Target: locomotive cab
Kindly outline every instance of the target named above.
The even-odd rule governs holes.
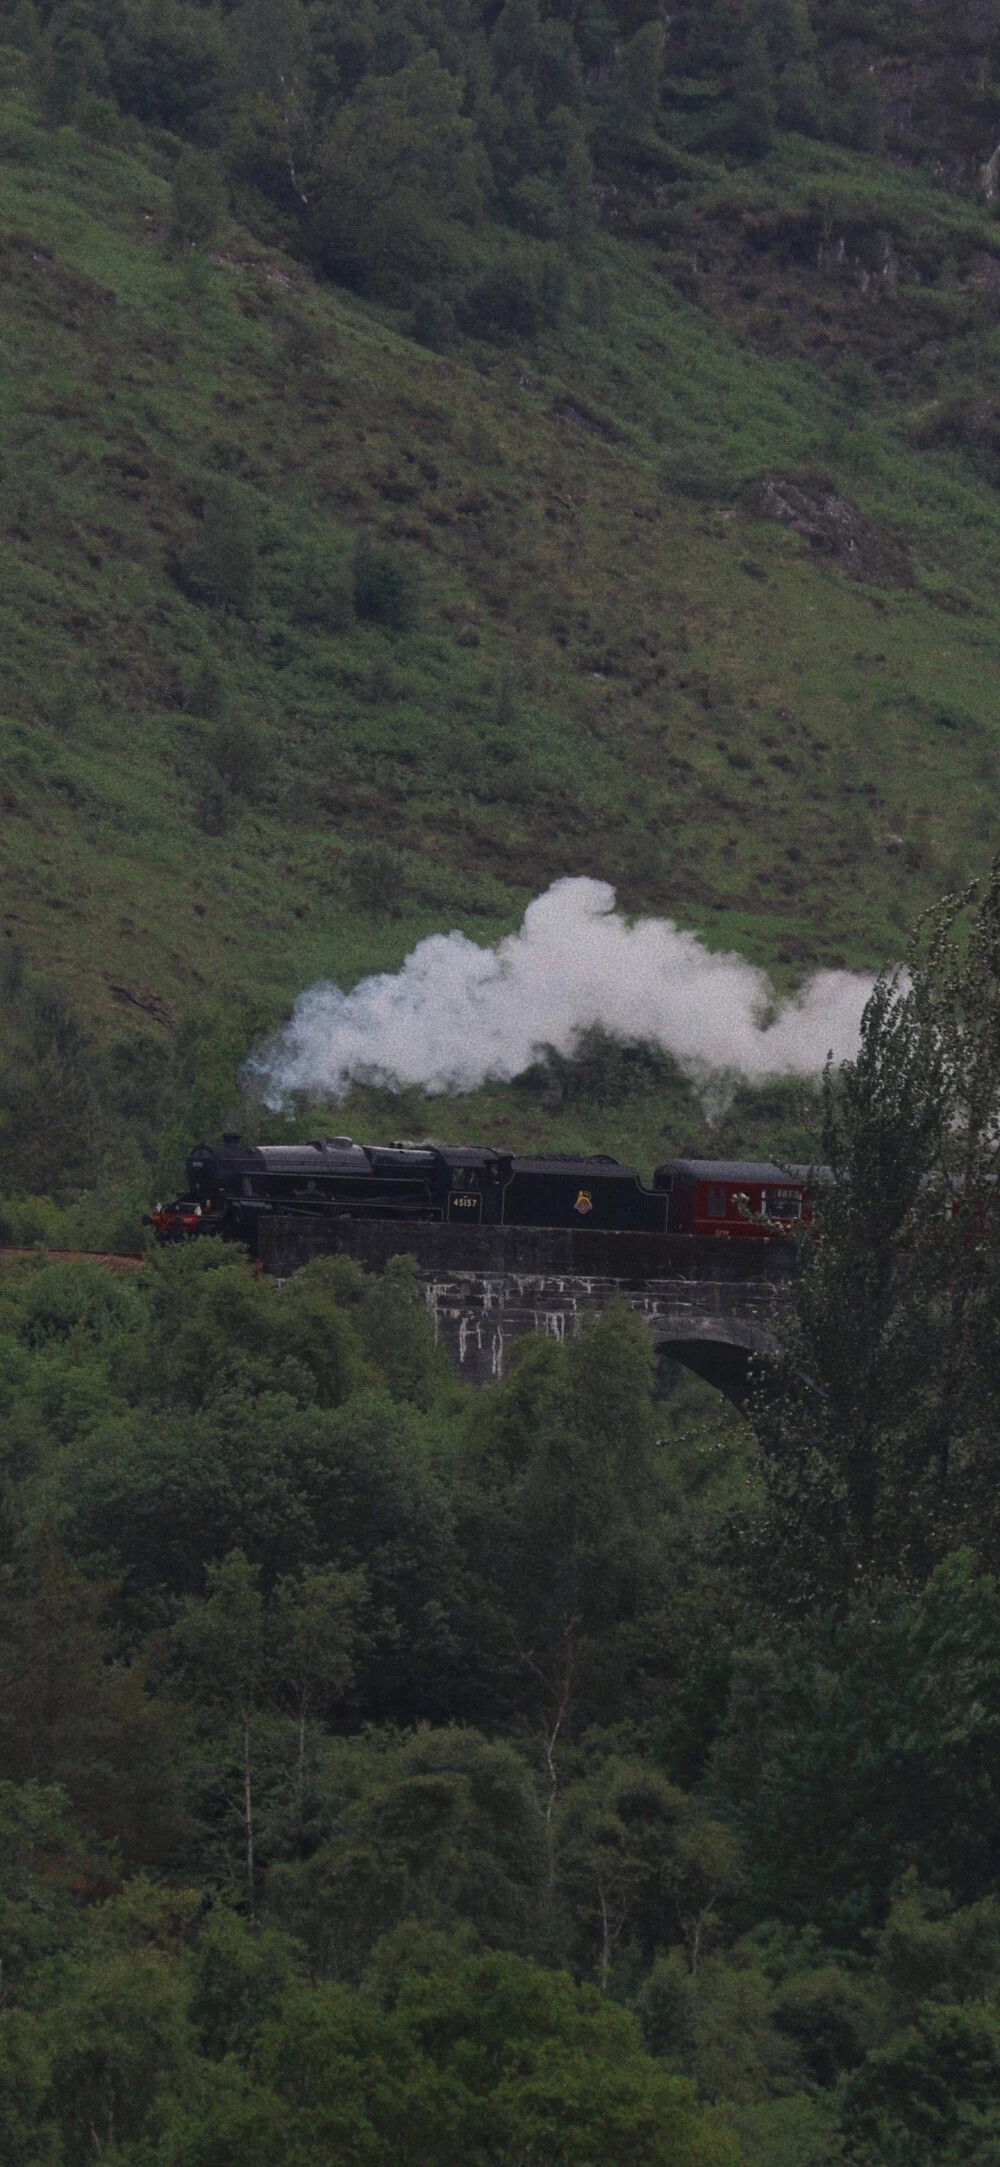
[[[503,1216],[504,1191],[510,1179],[513,1162],[511,1153],[479,1147],[439,1147],[434,1150],[440,1165],[445,1219],[451,1224],[462,1225],[499,1224]]]

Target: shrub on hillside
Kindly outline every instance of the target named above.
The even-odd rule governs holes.
[[[356,561],[349,556],[345,543],[338,537],[309,538],[275,573],[268,583],[271,594],[286,610],[293,623],[303,629],[336,634],[346,632],[354,620],[356,608]]]
[[[183,699],[185,711],[209,721],[218,721],[227,713],[229,693],[226,671],[213,655],[207,653],[196,666],[184,684]]]
[[[489,268],[463,287],[456,301],[456,313],[461,328],[471,335],[493,340],[511,337],[532,337],[542,329],[556,327],[562,315],[566,298],[566,267],[563,258],[551,249],[535,256],[509,257]]]
[[[268,763],[268,747],[265,735],[255,722],[243,715],[223,715],[216,723],[210,740],[209,755],[213,771],[222,783],[234,796],[250,800],[258,795],[265,779]]]
[[[181,584],[195,598],[248,616],[256,598],[258,570],[257,521],[246,493],[225,477],[213,477],[204,487],[201,540],[182,563]]]
[[[454,338],[456,330],[455,310],[446,294],[437,288],[429,288],[417,298],[410,320],[410,335],[419,343],[435,351],[440,351],[446,348]]]
[[[351,896],[356,905],[369,916],[385,912],[395,915],[403,895],[405,878],[403,862],[399,854],[382,840],[360,846],[351,861],[348,877]]]
[[[355,545],[352,561],[352,588],[354,609],[361,620],[378,624],[396,632],[408,629],[415,618],[416,598],[413,579],[409,568],[395,552],[362,536]]]

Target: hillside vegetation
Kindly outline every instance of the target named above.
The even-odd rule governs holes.
[[[0,2156],[15,2167],[754,2167],[994,2167],[1000,2146],[1000,1611],[996,1444],[1000,1414],[1000,874],[958,935],[945,919],[910,989],[883,990],[827,1108],[823,1145],[839,1177],[817,1195],[818,1228],[804,1235],[783,1346],[744,1422],[693,1379],[653,1401],[655,1354],[643,1320],[618,1303],[566,1340],[524,1339],[501,1382],[477,1395],[450,1378],[410,1259],[371,1279],[345,1257],[317,1257],[281,1288],[224,1243],[202,1238],[115,1274],[90,1261],[0,1260],[0,1959]]]
[[[995,2167],[1000,2154],[1000,1486],[1000,862],[996,841],[1000,11],[988,0],[676,0],[669,21],[640,0],[0,0],[0,628],[6,659],[0,728],[0,2159],[5,2167],[888,2167]],[[297,1107],[294,1123],[634,1153],[645,1170],[678,1146],[824,1158],[788,1301],[743,1416],[655,1353],[642,1321],[617,1303],[568,1340],[525,1338],[494,1388],[473,1394],[446,1367],[411,1258],[372,1278],[331,1254],[278,1285],[211,1238],[101,1263],[47,1248],[134,1248],[151,1190],[173,1190],[192,1140],[230,1123],[295,1134],[253,1102],[242,1064],[309,981],[395,968],[421,935],[455,926],[491,943],[557,875],[603,876],[630,913],[661,913],[768,968],[785,991],[815,965],[878,966],[934,897],[995,862],[983,885],[924,917],[907,976],[876,986],[853,1057],[824,1081],[721,1082],[708,1106],[662,1049],[591,1032],[459,1102],[365,1087],[333,1116]]]
[[[235,8],[17,2],[3,10],[0,245],[3,249],[3,907],[8,1050],[0,1160],[7,1189],[96,1176],[111,1134],[130,1129],[142,1168],[195,1069],[222,1076],[204,1118],[223,1112],[239,1057],[306,982],[395,964],[420,933],[454,924],[489,939],[553,876],[584,871],[613,881],[627,909],[671,914],[794,980],[812,963],[880,964],[933,893],[983,867],[995,844],[997,419],[988,387],[999,351],[1000,251],[988,183],[997,38],[972,9],[721,4],[677,9],[667,32],[639,6],[548,15],[512,0],[497,14],[250,0]],[[27,1135],[29,1082],[79,1066],[65,1146]],[[615,1089],[558,1131],[574,1143],[614,1122],[655,1157],[664,1124],[606,1110]],[[529,1099],[492,1094],[467,1112],[521,1136]],[[672,1142],[703,1122],[682,1091]]]

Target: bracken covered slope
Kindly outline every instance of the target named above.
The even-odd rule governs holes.
[[[978,164],[990,149],[991,109],[948,108],[949,50],[895,56],[884,24],[881,46],[854,59],[884,86],[880,147],[778,129],[750,158],[705,131],[719,77],[665,77],[660,112],[643,133],[594,132],[590,228],[570,246],[519,241],[560,276],[557,301],[498,330],[451,313],[447,335],[396,294],[336,284],[282,222],[251,215],[237,188],[202,246],[176,236],[179,135],[104,111],[55,127],[24,51],[7,48],[0,139],[3,455],[0,497],[4,934],[105,1036],[133,1023],[169,1033],[192,1010],[232,1011],[262,1027],[311,979],[395,963],[420,932],[455,923],[488,938],[550,879],[571,871],[611,879],[627,909],[671,914],[793,979],[812,963],[880,964],[931,895],[985,866],[996,842],[997,523],[1000,242]],[[488,218],[468,230],[469,264],[507,262],[505,232]],[[934,165],[915,166],[917,76],[941,137]],[[848,34],[816,9],[828,76]]]

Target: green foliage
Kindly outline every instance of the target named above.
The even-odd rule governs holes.
[[[403,1255],[391,1259],[383,1272],[371,1282],[356,1312],[359,1336],[394,1400],[429,1407],[448,1375],[443,1352],[435,1347],[433,1330],[415,1260]]]
[[[206,1595],[201,1599],[189,1599],[176,1628],[176,1639],[184,1669],[191,1674],[198,1697],[207,1701],[217,1696],[225,1708],[233,1707],[242,1721],[248,1718],[260,1694],[265,1663],[264,1612],[258,1587],[259,1569],[250,1567],[243,1551],[235,1550],[218,1564],[208,1565]]]
[[[200,541],[184,562],[183,573],[184,584],[193,595],[245,617],[252,611],[257,592],[259,547],[255,511],[247,492],[225,477],[211,477],[202,490],[202,521]]]
[[[303,183],[311,179],[315,148],[315,103],[311,78],[312,56],[308,17],[299,0],[245,0],[226,17],[228,87],[231,101],[226,141],[227,164],[237,180],[248,183],[282,210],[300,217],[310,202]]]
[[[4,1567],[0,1583],[5,1659],[3,1710],[0,1719],[4,1767],[12,1783],[61,1789],[101,1842],[117,1844],[128,1859],[160,1857],[176,1838],[179,1815],[176,1723],[168,1706],[147,1692],[145,1665],[116,1659],[115,1635],[107,1621],[111,1590],[85,1578],[52,1546],[40,1542],[30,1563]]]
[[[794,2048],[777,2024],[775,1987],[750,1948],[743,1946],[729,1958],[710,1954],[693,1972],[680,1948],[656,1958],[642,1988],[640,2008],[647,2044],[671,2067],[696,2076],[701,2096],[745,2106],[788,2093],[802,2074]]]
[[[969,2167],[987,2167],[1000,2139],[1000,2013],[996,2009],[939,2007],[923,2009],[917,2022],[870,2056],[846,2086],[841,2118],[846,2159],[860,2167],[935,2167],[939,2163],[969,2162]]]
[[[780,1915],[801,1928],[814,1921],[833,1944],[849,1944],[886,1917],[890,1894],[909,1866],[931,1887],[949,1890],[960,1903],[979,1902],[991,1888],[989,1848],[1000,1782],[991,1717],[998,1660],[993,1579],[977,1575],[970,1559],[958,1553],[940,1565],[918,1597],[887,1590],[876,1599],[856,1602],[841,1623],[819,1613],[796,1631],[776,1626],[738,1654],[725,1726],[714,1755],[718,1792],[738,1814],[751,1881]]]
[[[728,134],[729,146],[737,156],[752,161],[762,159],[771,148],[778,109],[778,100],[774,69],[763,28],[750,29],[740,62],[733,75],[734,111]]]
[[[804,1241],[785,1376],[762,1389],[756,1422],[770,1509],[758,1527],[760,1584],[799,1600],[808,1592],[832,1601],[888,1572],[918,1585],[937,1557],[964,1541],[992,1569],[1000,1560],[991,1513],[981,1507],[994,1430],[996,1296],[993,1230],[997,1196],[998,1028],[1000,877],[995,871],[980,897],[948,900],[928,924],[908,982],[880,980],[865,1013],[859,1056],[828,1081],[824,1144],[835,1179],[819,1191],[817,1240]],[[798,1487],[794,1517],[777,1501]]]
[[[544,1973],[508,1954],[460,1960],[447,1974],[405,1977],[393,2010],[387,2014],[332,1985],[289,2003],[284,2020],[262,2043],[261,2072],[290,2115],[300,2158],[320,2161],[334,2146],[344,2159],[405,2163],[450,2156],[482,2166],[530,2150],[556,2167],[593,2167],[599,2159],[642,2167],[718,2167],[736,2158],[725,2138],[709,2135],[692,2108],[688,2089],[642,2054],[634,2020],[558,1975]]]
[[[309,1567],[279,1580],[269,1605],[259,1590],[260,1571],[239,1548],[207,1567],[205,1594],[187,1600],[174,1628],[173,1645],[180,1672],[204,1711],[221,1719],[212,1726],[212,1742],[201,1755],[203,1775],[215,1764],[216,1781],[225,1796],[227,1756],[231,1747],[241,1775],[238,1801],[227,1801],[240,1833],[245,1877],[243,1890],[248,1916],[254,1920],[258,1870],[258,1749],[263,1713],[268,1706],[290,1698],[296,1721],[297,1736],[292,1785],[295,1840],[301,1844],[304,1821],[308,1719],[320,1708],[329,1716],[342,1701],[352,1681],[356,1615],[366,1596],[365,1574]]]
[[[552,253],[530,257],[512,251],[460,288],[456,296],[456,313],[461,326],[471,335],[497,342],[512,338],[531,339],[547,328],[556,328],[564,311],[567,281],[565,265]]]
[[[385,841],[373,841],[360,847],[352,856],[348,873],[351,894],[358,907],[368,915],[377,915],[383,913],[398,914],[405,885],[404,867],[398,852]]]
[[[268,747],[262,733],[247,717],[224,715],[214,724],[209,743],[209,764],[222,785],[233,797],[253,800],[259,794],[267,772]]]
[[[68,1183],[82,1183],[96,1176],[107,1136],[93,1060],[77,1019],[61,995],[25,971],[21,953],[14,947],[9,953],[5,986],[0,992],[3,1034],[0,1044],[0,1186],[8,1193],[59,1191]]]
[[[189,2052],[183,1981],[155,1949],[99,1957],[82,1969],[52,2015],[49,2032],[53,2108],[66,2167],[82,2167],[94,2157],[95,2143],[130,2145],[157,2134],[165,2118],[169,2099],[180,2081]]]
[[[795,2047],[809,2082],[820,2087],[833,2088],[841,2072],[859,2067],[868,2048],[878,2043],[884,2024],[881,1997],[869,1981],[858,1975],[858,1970],[827,1962],[810,1969],[794,1971],[783,1980],[773,2005],[776,2022],[782,2036]]]
[[[820,79],[814,62],[805,58],[791,58],[783,68],[778,82],[778,114],[783,125],[805,134],[818,136],[826,132],[827,110]],[[858,146],[867,149],[876,147],[870,141]]]
[[[956,1909],[917,1886],[911,1871],[890,1913],[878,1942],[878,1967],[896,2024],[904,2027],[913,2021],[923,2001],[958,2003],[995,2001],[1000,1970],[1000,1907],[992,1894],[977,1903]]]
[[[328,274],[360,289],[395,298],[405,297],[420,280],[437,272],[454,242],[454,228],[475,222],[481,210],[480,165],[470,121],[462,113],[460,87],[429,50],[388,77],[374,74],[363,81],[355,98],[341,106],[321,146],[317,203],[310,208],[309,230],[314,255]]]
[[[220,25],[211,13],[180,0],[126,0],[126,4],[105,14],[101,29],[113,90],[123,110],[150,126],[167,128],[181,134],[203,128],[218,105],[223,82],[224,48]]]
[[[413,578],[409,567],[396,552],[373,543],[368,537],[360,537],[355,546],[352,559],[353,599],[355,612],[359,618],[394,631],[404,631],[412,625],[415,616],[416,600]]]
[[[546,1856],[543,1825],[530,1769],[509,1743],[490,1744],[473,1730],[421,1728],[405,1741],[362,1739],[340,1749],[327,1765],[339,1808],[331,1837],[303,1864],[273,1867],[266,1892],[272,1914],[305,1944],[314,1976],[360,1980],[372,1965],[377,1973],[405,1927],[420,1928],[420,1939],[468,1926],[480,1942],[530,1951],[539,1938],[539,1909],[545,1902]]]
[[[540,1339],[522,1346],[505,1382],[468,1418],[468,1465],[478,1492],[470,1532],[474,1560],[517,1668],[510,1682],[516,1704],[545,1744],[551,1798],[555,1797],[557,1753],[586,1722],[613,1721],[622,1682],[627,1627],[636,1616],[652,1563],[648,1543],[661,1486],[653,1449],[653,1413],[650,1398],[652,1350],[639,1320],[622,1307],[609,1309],[563,1351]]]
[[[591,1775],[569,1785],[558,1810],[557,1836],[559,1888],[577,1934],[576,1966],[584,1976],[593,1975],[606,1993],[618,1948],[638,1941],[646,1958],[680,1936],[692,1971],[696,1971],[720,1929],[717,1905],[731,1894],[739,1879],[739,1848],[731,1830],[711,1820],[694,1803],[645,1764],[610,1758]]]
[[[731,106],[732,37],[706,23],[707,56],[686,73],[697,26],[683,9],[669,28],[661,102],[642,170],[623,169],[595,118],[608,67],[648,23],[525,21],[523,85],[477,19],[422,31],[484,153],[495,102],[528,125],[524,153],[479,182],[486,209],[475,227],[455,219],[427,274],[407,258],[405,299],[358,302],[303,271],[328,132],[421,59],[414,27],[309,12],[307,57],[299,10],[93,9],[87,21],[124,114],[102,147],[71,126],[43,132],[13,75],[4,84],[5,291],[4,642],[12,662],[3,746],[5,886],[20,895],[18,935],[103,1049],[123,1017],[164,1047],[207,1000],[272,1024],[308,974],[390,968],[441,913],[485,934],[508,927],[571,833],[639,908],[678,912],[793,977],[828,957],[877,962],[942,876],[986,852],[991,834],[989,648],[970,645],[969,609],[992,621],[990,475],[950,441],[916,446],[912,426],[955,398],[978,412],[989,356],[967,313],[993,224],[970,203],[891,164],[783,136],[762,166],[729,170],[674,141],[678,114],[712,132]],[[887,588],[874,649],[872,604],[786,533],[754,527],[731,485],[747,474],[808,466],[836,428],[849,466],[862,456],[841,395],[845,353],[880,390],[866,414],[863,474],[834,473],[876,523],[905,531],[922,600]],[[391,693],[379,668],[378,625],[354,616],[347,529],[419,566],[421,617],[399,640]],[[225,682],[227,711],[267,737],[264,787],[235,795],[184,720],[203,660]],[[149,247],[169,230],[171,180],[189,151],[219,161],[235,212],[214,255]],[[409,877],[398,923],[354,910],[343,877],[358,843],[389,824]],[[730,524],[709,525],[697,499],[657,481],[665,446],[711,444]],[[199,531],[200,475],[245,495],[232,554]],[[501,770],[492,745],[492,699],[516,625],[520,718]],[[597,161],[582,237],[539,239],[540,225],[581,187],[580,130]],[[448,377],[403,335],[426,295],[441,302]],[[861,307],[861,274],[881,285],[880,233],[900,271],[888,309]],[[871,699],[878,751],[855,790],[858,716]],[[767,33],[778,80],[810,54],[781,29]],[[140,117],[162,95],[181,131],[167,146]],[[663,1155],[652,1103],[624,1147]],[[582,1118],[540,1127],[561,1147],[584,1143]],[[726,727],[706,729],[704,701],[726,683]],[[640,530],[642,575],[615,595]],[[483,1110],[516,1126],[520,1109],[496,1093]],[[516,189],[532,233],[507,225]],[[794,258],[797,308],[781,297]],[[609,456],[622,486],[597,486]]]
[[[162,1255],[139,1283],[117,1284],[93,1268],[23,1266],[5,1279],[0,1306],[0,1400],[9,1437],[8,1517],[18,1562],[3,1573],[4,1694],[0,1938],[17,2021],[0,2023],[10,2150],[29,2167],[83,2156],[94,2126],[185,2167],[253,2155],[285,2167],[341,2147],[347,2158],[501,2158],[513,2143],[552,2159],[730,2160],[729,2122],[752,2159],[832,2159],[836,2135],[858,2163],[936,2143],[945,2157],[988,2155],[1000,1937],[991,1882],[1000,1796],[992,1716],[997,1694],[996,1585],[952,1557],[913,1598],[891,1588],[836,1615],[774,1620],[752,1638],[716,1584],[720,1508],[698,1497],[698,1453],[661,1442],[678,1418],[650,1403],[648,1341],[628,1314],[612,1312],[568,1347],[529,1345],[505,1382],[466,1416],[431,1354],[412,1270],[402,1259],[380,1283],[328,1258],[277,1291],[217,1244]],[[663,1771],[657,1697],[704,1626],[729,1637],[732,1683],[708,1784],[684,1790]],[[691,2105],[690,2081],[722,2117],[716,2129]]]
[[[65,1789],[32,1781],[20,1785],[5,1779],[0,1784],[0,1831],[2,1835],[0,1890],[0,1925],[7,2001],[18,1993],[35,1968],[72,1947],[79,1929],[77,1893],[90,1861],[87,1841],[70,1817]],[[35,2085],[35,2059],[27,2042],[23,2049],[27,2061],[23,2080],[7,2075],[16,2095],[18,2082]],[[6,2039],[4,2051],[19,2061],[21,2035],[16,2025]]]
[[[254,2050],[264,2027],[278,2017],[286,1995],[298,1975],[300,1953],[296,1945],[273,1928],[261,1927],[252,1932],[238,1914],[219,1906],[200,1927],[190,1958],[191,1995],[188,2014],[201,2052],[216,2062],[230,2056],[245,2058]]]
[[[338,635],[348,632],[355,618],[355,577],[349,554],[339,538],[324,536],[317,541],[307,540],[291,560],[285,578],[279,583],[272,574],[268,585],[277,599],[286,599],[290,619],[300,628]]]
[[[601,114],[605,125],[621,134],[641,138],[651,129],[657,116],[664,57],[664,32],[660,22],[651,21],[644,24],[616,51],[612,68],[602,88]]]
[[[225,193],[218,167],[209,156],[189,146],[181,155],[173,176],[171,187],[170,239],[177,246],[205,245],[214,239],[225,211]]]
[[[49,2059],[43,2024],[27,2011],[6,2008],[0,2016],[0,2137],[4,2158],[13,2167],[61,2167],[62,2152],[52,2112]]]
[[[697,500],[720,502],[729,500],[735,492],[734,478],[725,462],[711,446],[701,443],[681,443],[667,449],[660,458],[659,478],[666,489]]]
[[[46,38],[35,45],[33,63],[36,92],[42,117],[49,126],[60,127],[82,119],[88,94],[98,94],[107,89],[107,74],[101,45],[91,30],[83,27],[62,26],[57,21]]]
[[[877,152],[884,147],[885,126],[882,100],[878,83],[869,76],[861,78],[853,83],[833,116],[832,131],[837,138],[858,151],[869,153]]]

